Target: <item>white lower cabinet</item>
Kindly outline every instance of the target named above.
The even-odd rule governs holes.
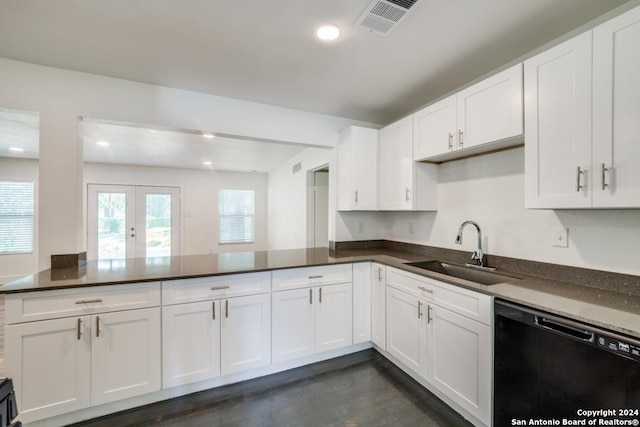
[[[269,294],[255,295],[217,300],[167,306],[163,307],[163,389],[208,379],[270,364],[271,326],[270,322],[271,316]]]
[[[389,287],[386,293],[387,300],[386,309],[386,344],[387,351],[405,365],[421,376],[425,376],[427,343],[426,323],[423,314],[423,309],[426,309],[426,304],[418,298],[405,292]]]
[[[167,388],[217,377],[220,375],[220,300],[167,306],[162,308],[163,362],[163,388]]]
[[[91,342],[89,316],[58,319],[5,326],[5,374],[13,379],[21,419],[27,418],[41,419],[89,407],[91,400]]]
[[[21,419],[25,421],[45,418],[84,408],[160,390],[161,383],[160,336],[160,308],[133,310],[9,325],[5,329],[5,348],[10,349],[6,354],[5,367],[7,375],[12,377],[16,388]]]
[[[272,293],[272,332],[273,336],[272,359],[275,363],[302,357],[351,345],[353,341],[352,334],[352,283],[347,283],[276,292]]]
[[[386,351],[403,365],[425,379],[427,383],[451,401],[478,420],[483,425],[491,425],[492,391],[492,334],[491,317],[492,297],[387,266],[386,311]]]
[[[371,339],[373,343],[383,350],[386,350],[385,336],[386,338],[386,293],[385,270],[385,266],[377,263],[373,263],[371,270]]]
[[[13,379],[21,421],[27,423],[106,403],[161,390],[161,358],[160,285],[157,281],[131,284],[9,294],[6,298],[6,310],[4,374]]]
[[[222,313],[221,322],[221,374],[225,375],[271,364],[271,302],[269,293],[235,298],[224,300],[224,308],[221,304]]]
[[[353,344],[363,343],[371,341],[371,328],[372,324],[371,319],[371,262],[357,263],[353,264],[353,297]]]
[[[426,378],[428,382],[487,425],[491,423],[492,387],[492,360],[491,327],[467,318],[439,306],[430,304],[427,309],[428,314],[427,342],[428,342]]]

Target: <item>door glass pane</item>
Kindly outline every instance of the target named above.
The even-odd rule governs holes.
[[[146,237],[145,244],[147,257],[166,256],[171,256],[171,194],[146,194],[146,215],[145,219],[146,227]]]
[[[99,192],[97,196],[98,208],[98,258],[101,259],[126,258],[126,193],[117,193]]]

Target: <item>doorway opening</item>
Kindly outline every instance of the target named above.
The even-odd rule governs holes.
[[[329,247],[329,167],[328,164],[307,172],[307,248],[325,247]]]
[[[169,256],[180,255],[180,188],[174,187],[88,184],[88,204],[87,208],[88,218],[87,255],[88,259],[112,259]]]

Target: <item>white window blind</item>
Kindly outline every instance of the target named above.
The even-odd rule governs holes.
[[[23,253],[29,253],[33,252],[34,225],[34,182],[8,181],[0,181],[0,254]]]
[[[219,229],[219,243],[223,244],[230,243],[254,243],[254,205],[255,195],[253,190],[220,190],[218,197]]]

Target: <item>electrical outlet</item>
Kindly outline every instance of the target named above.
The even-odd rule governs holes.
[[[363,221],[359,221],[357,225],[357,233],[364,233],[364,223]]]
[[[552,247],[559,247],[568,248],[568,228],[554,228],[552,231],[552,237],[551,235],[552,243]]]

